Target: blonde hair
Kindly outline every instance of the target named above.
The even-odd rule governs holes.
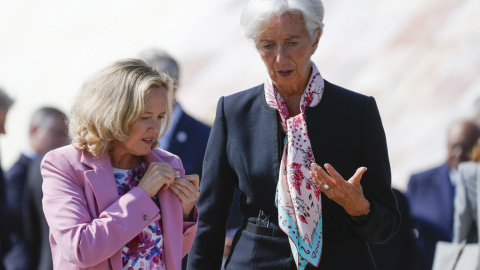
[[[79,150],[87,151],[97,158],[114,149],[113,145],[114,141],[125,141],[129,139],[129,127],[141,118],[146,109],[146,104],[154,88],[165,88],[167,95],[165,120],[162,124],[160,136],[164,135],[170,123],[173,100],[173,81],[168,75],[159,72],[145,61],[137,59],[125,59],[113,63],[96,74],[84,84],[72,108],[69,123],[69,131],[72,138],[72,144]],[[158,145],[158,137],[152,145],[152,149]]]
[[[471,161],[474,161],[480,163],[480,138],[478,138],[477,141],[472,150],[471,157]]]

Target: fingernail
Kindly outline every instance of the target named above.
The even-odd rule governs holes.
[[[176,171],[175,169],[175,176],[177,177],[181,176],[180,175],[179,171]]]
[[[327,163],[325,163],[324,166],[326,169],[330,169],[331,166]]]

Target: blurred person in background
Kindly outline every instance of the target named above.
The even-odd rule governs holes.
[[[227,97],[220,98],[206,151],[198,205],[200,215],[198,233],[189,256],[188,269],[220,269],[224,250],[226,224],[235,189],[240,190],[240,208],[244,217],[241,228],[236,232],[225,269],[376,269],[367,242],[378,243],[388,241],[400,227],[400,216],[391,187],[391,176],[385,135],[375,99],[344,89],[323,79],[311,58],[318,46],[323,29],[324,8],[321,0],[250,0],[242,13],[241,26],[247,38],[252,39],[268,73],[265,83]]]
[[[1,161],[0,164],[0,270],[5,270],[4,266],[3,261],[5,254],[9,251],[10,247],[10,243],[7,231],[9,221],[6,215],[6,203],[5,184],[3,171],[1,167]],[[13,100],[6,94],[4,90],[0,88],[0,135],[6,133],[5,125],[7,114],[9,110],[13,103]]]
[[[117,269],[157,269],[180,270],[182,257],[190,250],[197,228],[198,212],[195,204],[199,191],[199,175],[186,175],[180,159],[175,155],[157,148],[158,140],[168,127],[171,114],[173,83],[170,77],[158,71],[143,60],[126,59],[115,62],[98,73],[85,83],[72,108],[69,118],[69,129],[73,144],[49,152],[45,155],[41,167],[43,179],[43,208],[50,230],[50,243],[53,257],[54,269],[93,269],[98,270]]]
[[[395,195],[400,213],[402,218],[402,222],[398,231],[390,240],[383,244],[370,244],[372,255],[378,270],[418,270],[418,249],[414,232],[414,226],[407,200],[404,194],[400,191],[398,189],[392,188],[392,190]]]
[[[478,242],[478,208],[478,198],[477,189],[480,179],[480,137],[472,151],[471,161],[460,163],[458,167],[459,175],[459,181],[457,185],[457,191],[454,203],[455,208],[454,211],[453,242],[458,243],[465,241],[472,243]]]
[[[41,208],[41,190],[42,180],[39,167],[42,157],[49,151],[65,145],[69,143],[66,120],[66,115],[61,111],[52,107],[42,107],[34,112],[31,119],[29,130],[29,142],[14,165],[7,171],[5,176],[7,183],[7,209],[10,219],[9,224],[11,225],[10,238],[13,245],[5,260],[6,269],[37,269],[38,257],[44,251],[40,249],[40,243],[38,240],[41,236],[40,230],[36,231],[41,225],[40,218],[44,219],[43,212],[40,212],[41,216],[36,219],[29,218],[30,216],[23,212],[27,201],[32,199],[31,192],[40,192],[40,198],[33,202]],[[34,191],[26,188],[30,177],[36,180]],[[27,228],[34,229],[36,233],[27,232]],[[50,257],[51,262],[51,253],[46,250],[48,254],[44,257]],[[36,176],[31,173],[32,170],[36,172]],[[33,167],[38,165],[38,169]]]
[[[444,164],[429,170],[412,175],[408,184],[406,194],[410,207],[418,235],[417,240],[419,251],[420,265],[420,269],[431,269],[436,245],[437,241],[446,241],[451,242],[453,235],[453,220],[455,189],[459,177],[457,169],[459,163],[470,159],[470,154],[475,143],[480,136],[480,130],[473,122],[468,121],[458,121],[449,127],[447,139],[447,160]]]
[[[180,83],[180,71],[179,66],[176,60],[164,51],[156,49],[151,49],[140,52],[140,57],[161,72],[165,73],[171,77],[174,81],[174,107],[172,115],[172,122],[169,130],[159,140],[159,148],[163,149],[179,156],[183,163],[186,173],[193,173],[201,175],[204,156],[211,128],[190,116],[186,113],[178,102],[176,97]],[[236,192],[233,205],[230,212],[229,221],[227,224],[227,234],[225,244],[226,256],[228,256],[229,247],[233,239],[234,231],[241,225],[241,214],[239,209],[238,196]],[[183,261],[183,269],[186,269],[187,255]]]
[[[42,177],[40,167],[42,159],[36,159],[29,164],[27,179],[25,185],[25,196],[22,209],[24,223],[23,224],[23,237],[26,248],[26,255],[29,259],[26,263],[26,269],[39,270],[52,270],[53,266],[52,255],[49,240],[49,228],[43,212],[42,203],[43,194],[42,189],[43,178]]]
[[[480,128],[480,97],[478,98],[477,98],[474,104],[474,121],[479,128]]]
[[[179,156],[182,161],[184,167],[187,174],[197,174],[201,176],[204,155],[210,132],[210,127],[202,123],[186,113],[178,102],[176,98],[180,84],[180,70],[177,61],[165,52],[157,49],[151,49],[140,52],[140,58],[144,60],[154,67],[160,72],[165,73],[171,77],[174,81],[174,100],[171,124],[169,129],[162,138],[159,139],[159,148],[160,148]]]

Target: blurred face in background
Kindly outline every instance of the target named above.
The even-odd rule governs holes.
[[[456,169],[459,163],[461,162],[470,160],[472,150],[479,136],[479,130],[473,123],[469,122],[464,122],[453,125],[450,129],[448,135],[448,163],[450,168]]]
[[[8,112],[8,109],[0,109],[0,134],[4,134],[6,133],[5,128],[6,117]]]
[[[40,154],[44,154],[49,151],[57,148],[61,147],[70,143],[68,136],[68,130],[67,125],[62,117],[58,116],[59,117],[52,116],[45,122],[41,125],[36,127],[32,127],[30,133],[30,142],[31,146],[36,152]]]

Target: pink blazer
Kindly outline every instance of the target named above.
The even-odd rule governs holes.
[[[160,217],[158,207],[142,188],[136,187],[123,196],[119,196],[110,160],[108,155],[97,158],[70,145],[49,152],[43,159],[41,167],[43,179],[43,208],[50,230],[50,242],[52,253],[54,269],[62,270],[75,269],[116,270],[123,269],[122,262],[121,248],[138,234],[145,227]],[[164,251],[167,270],[181,270],[181,260],[191,248],[197,228],[198,213],[195,207],[195,222],[184,222],[180,199],[170,189],[158,192],[163,224],[164,242]],[[160,149],[153,149],[145,158],[148,163],[155,162],[167,162],[184,177],[185,173],[180,159],[176,156]]]

